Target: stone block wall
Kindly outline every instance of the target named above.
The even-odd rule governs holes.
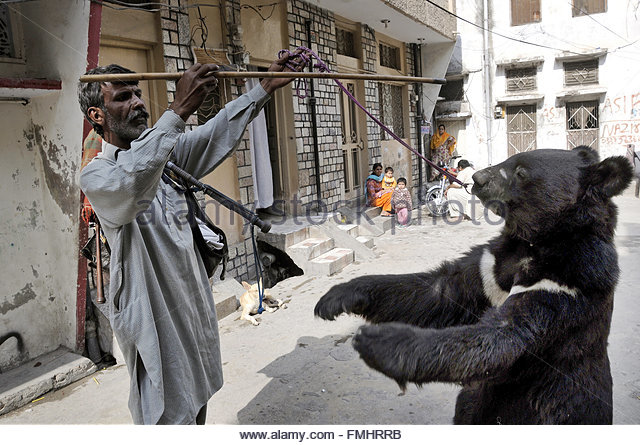
[[[363,68],[367,73],[376,74],[378,45],[376,40],[375,31],[366,25],[362,25],[361,39],[362,45],[362,60]],[[371,168],[375,162],[382,162],[381,144],[380,143],[382,130],[371,118],[367,117],[367,134],[370,166]],[[365,81],[365,105],[372,115],[379,119],[380,117],[378,82],[370,81]],[[371,169],[370,167],[366,175],[370,173]]]
[[[340,136],[339,91],[333,80],[314,79],[314,93],[316,100],[316,116],[320,172],[320,199],[329,207],[343,198],[343,164],[342,151],[337,142]],[[299,0],[288,0],[287,5],[287,14],[290,49],[308,45],[306,22],[311,19],[311,48],[330,68],[335,65],[336,51],[336,35],[333,13]],[[318,199],[318,192],[316,188],[316,174],[310,104],[309,98],[302,100],[294,97],[294,116],[295,136],[297,140],[297,157],[299,172],[299,198],[303,206]]]

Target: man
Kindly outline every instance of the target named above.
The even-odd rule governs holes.
[[[470,214],[469,203],[471,196],[470,190],[473,183],[472,177],[475,172],[468,160],[462,159],[458,162],[458,172],[456,178],[466,186],[464,187],[457,183],[451,182],[445,191],[449,203],[448,208],[449,216],[453,219],[458,218],[462,215],[463,219],[467,220],[471,220]]]
[[[430,144],[432,159],[437,165],[441,165],[448,166],[456,146],[455,138],[447,133],[443,124],[438,125],[438,132],[432,136]],[[440,173],[433,167],[433,175],[437,177]]]
[[[184,134],[185,120],[197,110],[207,93],[218,82],[212,74],[219,67],[211,64],[196,64],[185,72],[178,83],[174,101],[152,128],[147,128],[148,115],[137,82],[98,82],[82,84],[78,90],[81,108],[103,141],[102,151],[81,172],[80,185],[100,221],[111,248],[111,277],[108,300],[111,324],[126,361],[131,379],[129,406],[135,424],[204,424],[207,401],[223,384],[216,311],[206,271],[201,257],[194,244],[191,228],[187,221],[187,205],[183,194],[161,179],[165,164],[171,160],[197,178],[207,175],[232,153],[239,144],[246,127],[268,100],[273,91],[289,83],[290,79],[264,79],[255,88],[229,104],[206,124]],[[88,74],[132,72],[116,64],[91,70]],[[286,55],[271,65],[270,71],[286,71],[290,56]],[[297,62],[299,58],[294,54],[291,61]]]

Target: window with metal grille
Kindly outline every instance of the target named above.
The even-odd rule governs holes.
[[[390,68],[399,70],[401,69],[400,56],[400,48],[392,46],[383,43],[379,43],[379,65]]]
[[[592,14],[597,13],[601,13],[606,12],[607,8],[607,0],[573,0],[572,11],[573,17]]]
[[[536,109],[535,105],[508,106],[506,111],[507,117],[507,129],[508,157],[515,154],[537,149],[537,136]]]
[[[515,92],[532,90],[536,89],[536,67],[529,67],[525,68],[506,69],[506,88],[507,92]]]
[[[403,108],[403,102],[402,98],[403,88],[399,86],[392,85],[381,83],[379,87],[380,120],[396,134],[401,138],[405,137],[404,131]],[[392,138],[383,130],[380,138],[383,140],[388,140]]]
[[[354,39],[354,33],[348,30],[336,28],[337,49],[337,54],[356,58]]]
[[[565,86],[571,86],[587,84],[594,84],[598,83],[598,59],[593,60],[572,62],[564,62]]]
[[[9,8],[7,4],[0,4],[0,57],[7,58],[15,58],[17,57],[13,34]]]
[[[464,99],[463,80],[459,79],[457,80],[448,80],[447,83],[442,86],[439,95],[447,101],[460,101]]]
[[[511,25],[514,26],[530,23],[541,22],[541,15],[540,0],[511,0]]]

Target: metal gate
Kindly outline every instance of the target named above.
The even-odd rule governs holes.
[[[567,149],[571,149],[580,145],[586,145],[596,150],[598,149],[599,130],[598,115],[598,101],[586,101],[584,102],[575,102],[566,104],[567,121]]]
[[[534,150],[536,149],[536,105],[522,105],[507,107],[507,125],[508,147],[508,156],[523,152]]]

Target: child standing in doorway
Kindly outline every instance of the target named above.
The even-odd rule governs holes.
[[[393,176],[394,171],[392,167],[387,167],[385,170],[385,174],[383,178],[382,185],[383,190],[391,190],[395,189],[396,185],[396,181],[394,177]]]
[[[391,203],[395,210],[398,223],[403,226],[409,225],[410,219],[410,214],[412,207],[411,192],[406,188],[407,180],[403,177],[398,179],[397,186],[393,192],[391,199]]]

